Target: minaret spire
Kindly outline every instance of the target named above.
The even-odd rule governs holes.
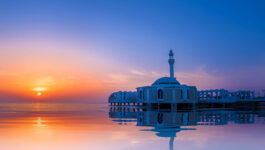
[[[169,63],[170,73],[170,78],[174,78],[174,65],[175,59],[173,58],[174,54],[172,50],[173,49],[170,49],[168,63]]]

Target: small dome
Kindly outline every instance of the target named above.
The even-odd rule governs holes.
[[[167,84],[180,85],[180,83],[175,79],[177,78],[163,77],[158,79],[151,85],[156,85]]]

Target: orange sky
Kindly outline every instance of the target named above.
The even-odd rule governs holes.
[[[101,70],[99,69],[103,64],[94,60],[95,56],[91,55],[85,55],[81,52],[75,49],[79,48],[65,44],[65,46],[48,43],[39,43],[32,41],[24,41],[22,42],[16,42],[16,46],[10,43],[0,43],[0,62],[1,60],[0,69],[0,83],[1,81],[0,92],[12,95],[17,95],[30,99],[56,99],[69,96],[82,95],[88,96],[88,98],[95,97],[95,95],[99,95],[100,91],[106,92],[106,88],[102,82]],[[41,96],[37,96],[37,92],[41,92]]]

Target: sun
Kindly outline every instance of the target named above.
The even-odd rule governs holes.
[[[33,88],[33,91],[35,91],[37,96],[42,96],[43,94],[47,89],[48,88],[42,87],[36,87],[38,88]]]
[[[37,95],[40,96],[43,94],[40,92],[38,92]]]

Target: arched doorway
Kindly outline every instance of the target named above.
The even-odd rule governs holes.
[[[143,98],[143,94],[141,90],[139,93],[139,99],[142,99]]]
[[[160,89],[158,91],[158,99],[163,99],[163,91],[164,90]]]

